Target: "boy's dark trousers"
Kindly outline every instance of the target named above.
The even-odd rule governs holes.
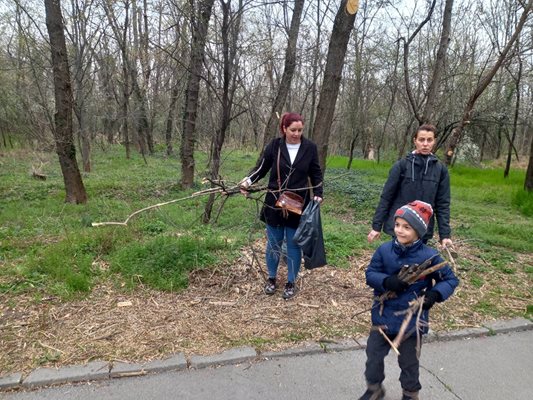
[[[401,369],[400,379],[402,390],[410,392],[417,392],[421,389],[421,385],[419,381],[419,361],[416,354],[417,338],[415,333],[402,342],[398,349],[400,353],[398,357],[398,363]],[[365,375],[366,380],[369,385],[376,384],[380,384],[385,380],[384,367],[384,359],[390,351],[390,345],[378,331],[372,330],[367,341],[366,353],[367,357]],[[394,336],[388,336],[393,341]]]

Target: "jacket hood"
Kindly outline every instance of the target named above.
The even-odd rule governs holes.
[[[406,159],[411,167],[411,180],[414,181],[416,180],[415,169],[415,165],[423,167],[423,175],[427,174],[429,165],[438,162],[438,158],[432,153],[426,156],[413,152],[406,154]]]

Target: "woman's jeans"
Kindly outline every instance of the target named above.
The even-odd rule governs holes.
[[[300,248],[293,240],[296,229],[282,226],[278,227],[274,227],[266,224],[267,236],[266,261],[269,276],[271,278],[276,278],[279,263],[282,252],[282,248],[283,240],[286,239],[287,247],[288,282],[294,283],[298,274],[300,267],[302,254]]]

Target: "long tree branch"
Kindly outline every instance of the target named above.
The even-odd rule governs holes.
[[[112,221],[110,222],[99,222],[90,224],[94,227],[109,225],[114,225],[127,226],[127,225],[131,218],[145,211],[161,207],[167,205],[191,199],[197,197],[214,193],[218,193],[226,195],[231,195],[240,193],[240,186],[234,186],[230,188],[225,188],[222,183],[218,183],[219,186],[195,192],[188,196],[152,205],[136,211],[128,216],[123,222]],[[250,186],[246,191],[251,193],[263,191],[268,188],[265,186]]]

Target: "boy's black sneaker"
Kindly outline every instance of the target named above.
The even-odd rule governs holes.
[[[418,392],[408,392],[404,390],[403,393],[402,399],[400,400],[419,400]]]
[[[265,294],[269,295],[273,295],[276,292],[277,288],[276,283],[276,279],[274,278],[268,278],[268,280],[266,284],[265,285],[264,290]]]
[[[381,385],[377,384],[378,385],[369,385],[367,390],[365,392],[358,400],[380,400],[384,399],[385,395],[385,391]]]
[[[296,295],[296,290],[295,286],[293,282],[287,282],[284,289],[283,296],[282,294],[283,299],[287,300],[290,299]]]

